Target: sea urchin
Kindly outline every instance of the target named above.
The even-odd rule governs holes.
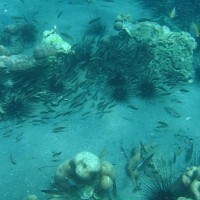
[[[157,175],[150,179],[149,183],[145,184],[145,194],[144,192],[145,198],[147,200],[176,200],[179,196],[181,192],[180,192],[182,188],[180,188],[179,184],[170,176],[163,177],[162,175]]]

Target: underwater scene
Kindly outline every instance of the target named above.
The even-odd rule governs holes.
[[[200,0],[0,0],[0,164],[0,186],[1,200],[200,200],[200,11]]]

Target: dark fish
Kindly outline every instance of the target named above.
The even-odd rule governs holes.
[[[113,189],[112,194],[113,192],[113,198],[116,199],[118,198],[117,186],[116,185],[116,180],[113,180]]]
[[[63,13],[63,11],[61,11],[57,14],[57,18],[60,18]]]
[[[9,130],[3,133],[2,135],[4,138],[9,137],[13,134],[12,130],[13,132],[12,128],[11,130]]]
[[[48,114],[50,112],[48,111],[41,111],[40,114]]]
[[[18,134],[15,139],[15,142],[19,142],[22,138],[23,139],[24,132],[23,132],[19,134]]]
[[[52,130],[54,133],[63,132],[66,127],[61,126],[61,127],[52,128],[54,129]]]
[[[172,164],[175,164],[177,159],[177,155],[175,151],[173,154],[173,157]]]
[[[170,107],[164,107],[165,111],[171,115],[173,117],[177,118],[181,118],[181,115],[176,111],[174,109]]]
[[[114,2],[114,0],[103,0],[106,2]]]
[[[188,90],[183,88],[183,89],[178,90],[181,92],[187,93],[188,92],[190,92]]]
[[[112,104],[108,106],[108,109],[115,107],[117,104]]]
[[[54,157],[58,156],[62,154],[62,152],[51,152],[53,153],[52,157]]]
[[[186,163],[192,160],[194,152],[194,145],[192,141],[190,148],[186,151],[188,152],[186,152],[185,161]]]
[[[64,37],[64,39],[72,41],[70,40],[74,40],[73,36],[70,35],[64,32],[59,33]]]
[[[97,105],[97,110],[100,111],[104,111],[105,109],[109,104],[110,103],[106,103],[105,101],[101,102]]]
[[[64,116],[68,115],[72,113],[72,110],[70,110],[65,112],[61,115]]]
[[[140,140],[141,153],[142,154],[147,153],[147,151],[145,146]]]
[[[107,146],[105,146],[100,153],[98,157],[101,159],[107,154],[107,149],[108,151]]]
[[[58,114],[54,116],[54,120],[55,119],[63,115],[63,113],[58,113]]]
[[[84,113],[80,116],[85,116],[91,113],[91,111],[88,111]]]
[[[53,195],[61,195],[63,192],[59,190],[55,189],[44,189],[46,190],[41,190],[41,192]]]
[[[121,152],[124,156],[127,161],[129,161],[129,157],[128,157],[126,152],[122,143],[122,140],[120,143],[120,150]]]
[[[144,169],[142,168],[146,166],[145,165],[149,163],[149,162],[152,158],[154,155],[154,153],[151,154],[145,158],[140,160],[134,167],[132,170],[134,171],[137,170],[141,170]]]
[[[136,21],[138,22],[142,22],[151,21],[151,19],[149,18],[141,18]]]
[[[9,153],[9,157],[12,164],[15,165],[16,165],[16,160],[11,153]]]
[[[162,121],[158,121],[158,125],[159,124],[156,128],[164,128],[168,127],[168,124]]]
[[[30,115],[29,118],[33,118],[38,117],[38,115]],[[42,113],[41,112],[41,114],[42,114]]]
[[[41,120],[50,120],[52,118],[48,116],[43,116],[42,115]]]
[[[57,167],[57,165],[51,165],[49,166],[43,166],[38,168],[39,172],[40,171],[43,169],[48,168]]]
[[[75,102],[82,99],[86,94],[87,92],[88,91],[80,93],[78,95],[74,97],[72,101]]]
[[[88,23],[88,24],[92,24],[95,23],[101,19],[100,17],[96,17],[98,18],[91,19]]]
[[[83,102],[74,102],[68,107],[71,108],[76,108],[83,105],[86,101],[86,99],[84,99]]]
[[[172,99],[171,101],[179,103],[182,103],[182,101],[176,98]]]
[[[60,162],[60,160],[58,159],[54,159],[50,161],[54,162]]]
[[[25,18],[21,16],[11,16],[12,19],[17,20],[23,20]]]
[[[134,110],[138,110],[138,108],[132,105],[130,105],[126,106]]]
[[[25,3],[25,1],[23,0],[19,0],[23,3]]]
[[[52,130],[56,131],[59,131],[65,129],[67,127],[61,126],[59,127],[57,127]]]

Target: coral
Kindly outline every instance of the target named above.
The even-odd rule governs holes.
[[[50,45],[44,44],[45,45],[40,45],[35,48],[34,53],[34,57],[36,60],[43,59],[47,58],[51,56],[56,56],[57,52],[55,48]]]
[[[117,31],[121,31],[123,27],[124,22],[133,22],[133,20],[131,16],[132,15],[126,14],[120,14],[116,17],[114,25],[114,29]]]
[[[187,81],[194,78],[193,59],[193,52],[196,47],[196,43],[194,39],[190,35],[189,33],[183,32],[172,32],[169,28],[165,26],[161,26],[156,23],[152,22],[144,22],[136,23],[124,22],[122,30],[120,32],[121,37],[128,37],[134,39],[135,41],[148,44],[151,49],[153,53],[153,57],[149,63],[148,68],[160,74],[165,80],[172,79],[177,83],[180,81]]]
[[[189,195],[191,192],[191,198],[194,198],[194,200],[200,200],[200,167],[194,166],[187,168],[185,172],[181,178],[181,180],[183,184],[188,191]]]
[[[99,187],[103,190],[108,190],[113,187],[113,181],[111,177],[109,176],[103,175],[100,180],[100,182]]]
[[[21,71],[29,69],[35,67],[35,61],[32,57],[25,55],[14,55],[10,56],[0,56],[0,62],[1,67],[7,68],[5,69],[9,71],[11,72],[16,71]]]
[[[74,159],[75,168],[75,172],[78,177],[82,180],[88,180],[92,179],[94,175],[95,175],[100,171],[101,167],[100,159],[95,155],[89,152],[81,152],[77,154]]]
[[[43,36],[42,45],[50,45],[54,48],[56,49],[57,53],[61,53],[68,54],[74,52],[71,49],[71,45],[63,40],[60,35],[57,34],[55,30],[51,30],[49,31],[47,30],[43,32]]]
[[[110,162],[106,161],[102,161],[101,164],[101,174],[104,175],[111,177],[113,180],[116,178],[116,173],[114,167]]]
[[[65,161],[65,162],[59,165],[56,171],[54,178],[55,184],[53,185],[55,189],[61,191],[60,195],[54,196],[61,198],[61,199],[67,195],[72,198],[91,199],[91,198],[98,199],[110,199],[110,195],[109,191],[115,186],[115,181],[116,177],[114,168],[111,163],[107,161],[103,161],[98,157],[94,154],[90,152],[83,151],[75,155],[73,159]]]

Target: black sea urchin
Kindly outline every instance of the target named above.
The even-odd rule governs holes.
[[[3,105],[3,110],[4,108],[6,118],[16,118],[27,115],[29,112],[30,107],[28,103],[28,101],[24,95],[19,93],[9,93],[6,97],[4,102]]]
[[[88,26],[86,30],[86,35],[89,35],[97,37],[101,37],[106,33],[107,27],[106,23],[103,21],[101,17],[97,17],[95,18],[90,20],[88,24]]]
[[[136,84],[136,88],[137,92],[136,92],[141,98],[146,99],[151,99],[161,94],[161,83],[158,77],[152,73],[150,72],[151,73],[146,73],[140,77],[138,83]],[[164,88],[163,89],[164,91]]]
[[[113,100],[119,102],[125,102],[129,100],[130,96],[130,92],[128,88],[126,87],[116,86],[118,87],[114,87],[110,88],[109,93],[109,95],[112,101]]]
[[[174,180],[173,181],[172,174],[165,176],[159,175],[155,176],[146,183],[145,182],[144,195],[146,200],[176,200],[179,196],[181,192],[181,188],[182,189],[178,181]]]
[[[27,44],[34,43],[36,40],[36,33],[37,33],[35,24],[31,22],[26,22],[28,23],[24,23],[22,26],[21,31],[20,37],[21,36],[23,43]]]

